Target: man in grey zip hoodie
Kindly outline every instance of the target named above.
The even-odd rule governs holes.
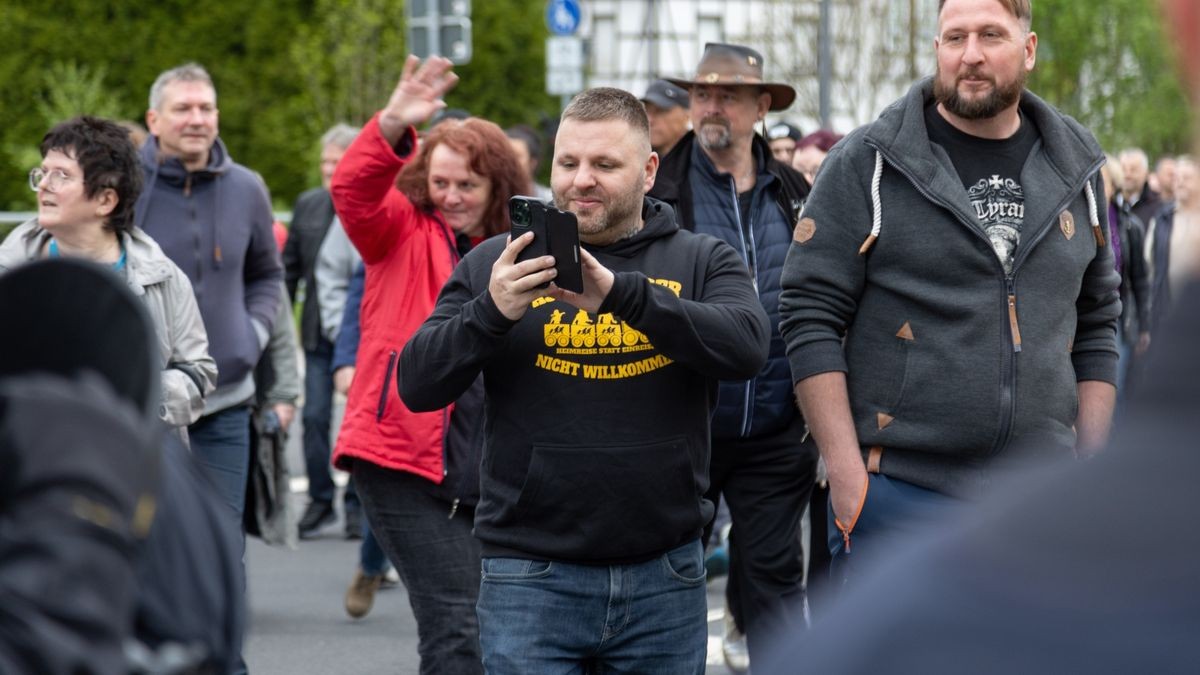
[[[936,45],[938,71],[833,149],[818,175],[784,266],[781,320],[799,403],[830,473],[831,501],[830,541],[835,577],[852,577],[864,554],[876,558],[888,551],[885,536],[918,530],[963,498],[980,494],[1002,464],[1090,454],[1105,441],[1115,394],[1115,328],[1120,308],[1105,208],[1099,208],[1101,149],[1088,131],[1023,88],[1035,62],[1037,42],[1029,0],[941,0]]]

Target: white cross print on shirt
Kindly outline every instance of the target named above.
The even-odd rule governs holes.
[[[997,190],[1003,187],[1003,182],[998,175],[993,175],[989,181],[990,187]]]

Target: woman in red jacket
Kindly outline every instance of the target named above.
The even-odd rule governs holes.
[[[337,166],[331,187],[335,208],[345,231],[366,262],[366,286],[361,309],[361,336],[354,377],[334,455],[334,465],[351,472],[373,531],[405,583],[418,625],[421,673],[482,673],[475,608],[480,580],[480,546],[470,533],[478,490],[478,430],[483,418],[478,401],[460,400],[453,410],[417,414],[407,409],[398,397],[394,373],[401,348],[434,308],[436,297],[461,255],[478,241],[508,230],[507,201],[511,195],[528,193],[530,185],[500,127],[477,118],[444,121],[419,142],[416,129],[446,105],[440,98],[458,82],[448,60],[433,56],[423,64],[411,55],[387,106],[365,126]]]

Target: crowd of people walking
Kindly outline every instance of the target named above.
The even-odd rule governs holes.
[[[708,43],[690,75],[653,81],[641,95],[610,87],[586,89],[567,104],[550,140],[526,124],[506,129],[445,104],[459,80],[449,59],[409,57],[387,103],[360,128],[338,123],[320,139],[322,185],[298,196],[288,228],[275,222],[263,177],[233,159],[219,136],[217,84],[194,62],[163,71],[150,87],[143,144],[116,122],[84,115],[50,128],[29,178],[38,213],[0,243],[0,308],[43,327],[0,350],[0,456],[57,452],[80,467],[72,479],[50,464],[14,459],[16,487],[47,477],[63,490],[30,503],[42,519],[22,520],[15,489],[0,501],[0,672],[244,672],[245,534],[300,547],[337,520],[336,469],[350,474],[341,496],[344,536],[360,541],[357,560],[346,560],[345,612],[366,617],[393,568],[418,622],[420,673],[704,673],[708,650],[706,579],[726,573],[724,659],[735,673],[887,669],[951,671],[967,662],[927,657],[933,627],[957,636],[992,588],[1010,588],[1021,551],[1036,550],[1047,565],[1028,574],[1032,588],[1048,587],[1094,543],[1077,507],[1053,514],[1078,548],[1058,548],[995,501],[1017,485],[1039,504],[1074,472],[1102,487],[1109,436],[1145,425],[1143,397],[1168,408],[1196,401],[1194,382],[1164,394],[1161,363],[1178,349],[1170,322],[1196,316],[1194,279],[1200,274],[1200,170],[1191,155],[1150,160],[1138,147],[1107,154],[1087,129],[1026,88],[1040,51],[1030,0],[940,0],[934,45],[937,68],[871,122],[842,136],[826,128],[806,134],[784,117],[798,91],[769,77],[763,53],[749,45]],[[1194,595],[1171,604],[1155,584],[1139,588],[1141,619],[1171,636],[1196,623]],[[68,550],[91,551],[104,573],[77,583],[87,611],[70,612],[36,575],[75,574]],[[308,505],[293,518],[282,446],[299,407]],[[531,217],[513,204],[577,224],[576,236],[510,229]],[[856,609],[866,637],[897,646],[892,663],[874,646],[843,661]],[[1134,663],[1175,668],[1136,640],[1098,670]],[[1065,584],[1073,601],[1104,614],[1126,602],[1119,580],[1110,605],[1086,596],[1087,583]],[[40,437],[28,424],[57,405],[70,417]],[[1098,662],[1054,652],[1042,662],[1064,671]],[[994,523],[1008,545],[961,528],[975,519]],[[1023,605],[1006,596],[998,613],[1021,625]],[[582,287],[558,283],[571,263],[581,271]],[[1098,640],[1110,624],[1094,620],[1080,641]],[[1020,671],[1033,662],[1009,655],[992,661]],[[61,320],[78,321],[73,342],[57,335]],[[938,532],[950,532],[963,547],[948,554]],[[841,627],[842,639],[796,641]],[[22,550],[40,565],[8,568]],[[1181,534],[1181,560],[1200,554]],[[965,574],[960,558],[996,575]]]

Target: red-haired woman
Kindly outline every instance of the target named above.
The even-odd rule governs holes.
[[[416,128],[446,105],[440,98],[458,82],[448,60],[433,56],[423,64],[410,55],[388,105],[365,126],[337,166],[331,189],[336,211],[349,238],[361,254],[367,268],[356,369],[334,455],[334,464],[351,472],[372,529],[405,583],[418,625],[421,673],[482,673],[475,608],[480,580],[480,549],[471,532],[478,491],[479,431],[482,422],[481,397],[460,399],[453,410],[419,414],[409,411],[398,397],[394,374],[401,348],[434,308],[436,297],[462,254],[477,242],[508,230],[507,201],[511,195],[528,193],[530,187],[502,130],[491,122],[473,118],[441,122],[419,143]]]

